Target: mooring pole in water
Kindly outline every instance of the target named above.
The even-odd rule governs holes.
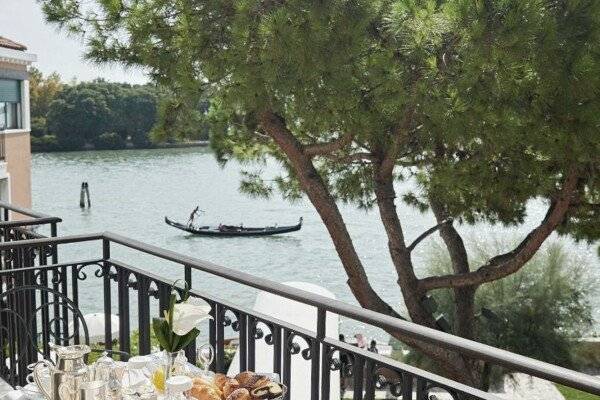
[[[85,182],[82,182],[81,184],[80,197],[80,202],[79,204],[80,208],[85,208]]]
[[[87,182],[82,182],[81,186],[80,197],[80,208],[85,208],[86,204],[86,196],[87,198],[87,208],[91,207],[91,202],[89,190],[89,186]]]
[[[87,182],[85,182],[85,190],[87,197],[87,205],[89,209],[91,206],[91,201],[89,189],[89,186]]]

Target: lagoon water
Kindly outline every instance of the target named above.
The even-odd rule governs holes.
[[[58,230],[60,235],[111,231],[188,255],[278,282],[303,281],[319,284],[333,292],[341,301],[356,303],[345,282],[345,275],[326,230],[308,200],[290,203],[276,196],[269,200],[251,198],[238,192],[241,166],[232,162],[221,168],[208,148],[188,148],[184,149],[168,149],[42,153],[33,155],[33,208],[64,219]],[[340,206],[373,286],[394,307],[402,311],[402,302],[393,267],[388,254],[386,237],[375,210],[366,212],[347,205]],[[199,217],[206,224],[222,223],[253,225],[294,225],[301,216],[305,220],[301,231],[286,235],[260,238],[214,238],[194,237],[166,225],[163,221],[165,215],[177,220],[186,221],[190,211],[197,205],[206,212]],[[546,205],[535,201],[528,206],[529,216],[524,226],[516,228],[494,227],[483,224],[459,227],[467,241],[499,240],[503,238],[518,239],[544,217]],[[194,272],[194,287],[240,304],[252,305],[256,294],[254,290],[200,273]],[[112,252],[113,257],[171,278],[183,278],[183,270],[175,265],[116,247]],[[423,214],[401,203],[398,208],[408,242],[436,223],[430,213]],[[102,311],[102,294],[90,277],[82,285],[81,300],[85,312]],[[69,245],[60,251],[60,262],[101,256],[100,243],[92,245]],[[600,266],[595,248],[565,240],[574,255],[595,272]],[[339,330],[349,336],[360,331],[384,340],[386,334],[344,319]],[[415,259],[421,276],[427,271],[427,252],[438,238],[434,235],[419,245]],[[82,181],[89,182],[92,206],[88,211],[79,209],[79,189]],[[276,164],[262,167],[267,176],[277,170]],[[410,184],[397,187],[400,194],[410,189]]]

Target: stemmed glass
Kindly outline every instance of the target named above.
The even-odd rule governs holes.
[[[203,370],[203,374],[206,378],[211,375],[209,369],[213,361],[215,356],[215,352],[213,347],[208,343],[207,343],[197,348],[197,365]]]

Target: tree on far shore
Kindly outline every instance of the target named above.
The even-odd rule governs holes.
[[[275,157],[286,171],[276,179],[249,172],[245,186],[257,195],[267,195],[278,189],[287,199],[306,194],[327,228],[347,276],[350,289],[362,307],[397,317],[402,315],[373,289],[336,202],[348,202],[363,208],[377,208],[388,239],[388,249],[410,321],[440,330],[436,316],[427,306],[428,294],[439,289],[452,289],[456,316],[451,332],[475,340],[475,293],[481,286],[518,272],[556,230],[582,240],[597,241],[600,236],[600,137],[598,133],[600,108],[600,2],[593,0],[550,0],[454,1],[412,0],[251,1],[231,2],[140,0],[97,1],[88,9],[75,0],[41,0],[47,19],[71,31],[85,33],[91,60],[145,66],[157,83],[177,88],[177,95],[191,104],[201,98],[211,98],[212,142],[220,158],[260,163]],[[534,198],[547,202],[547,214],[511,251],[493,256],[483,264],[472,265],[458,226],[483,221],[494,224],[521,225],[526,215],[526,203]],[[393,331],[389,333],[431,358],[448,377],[476,386],[485,386],[482,361],[422,342]],[[452,273],[432,276],[416,275],[413,250],[425,237],[438,232],[452,261]],[[419,211],[432,210],[438,224],[419,235],[408,234],[395,202],[404,201]],[[415,192],[397,193],[395,181],[413,179],[419,184]]]

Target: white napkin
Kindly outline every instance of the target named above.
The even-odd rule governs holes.
[[[6,393],[2,396],[1,397],[2,400],[24,400],[27,398],[26,397],[22,391],[18,390],[13,390]]]

